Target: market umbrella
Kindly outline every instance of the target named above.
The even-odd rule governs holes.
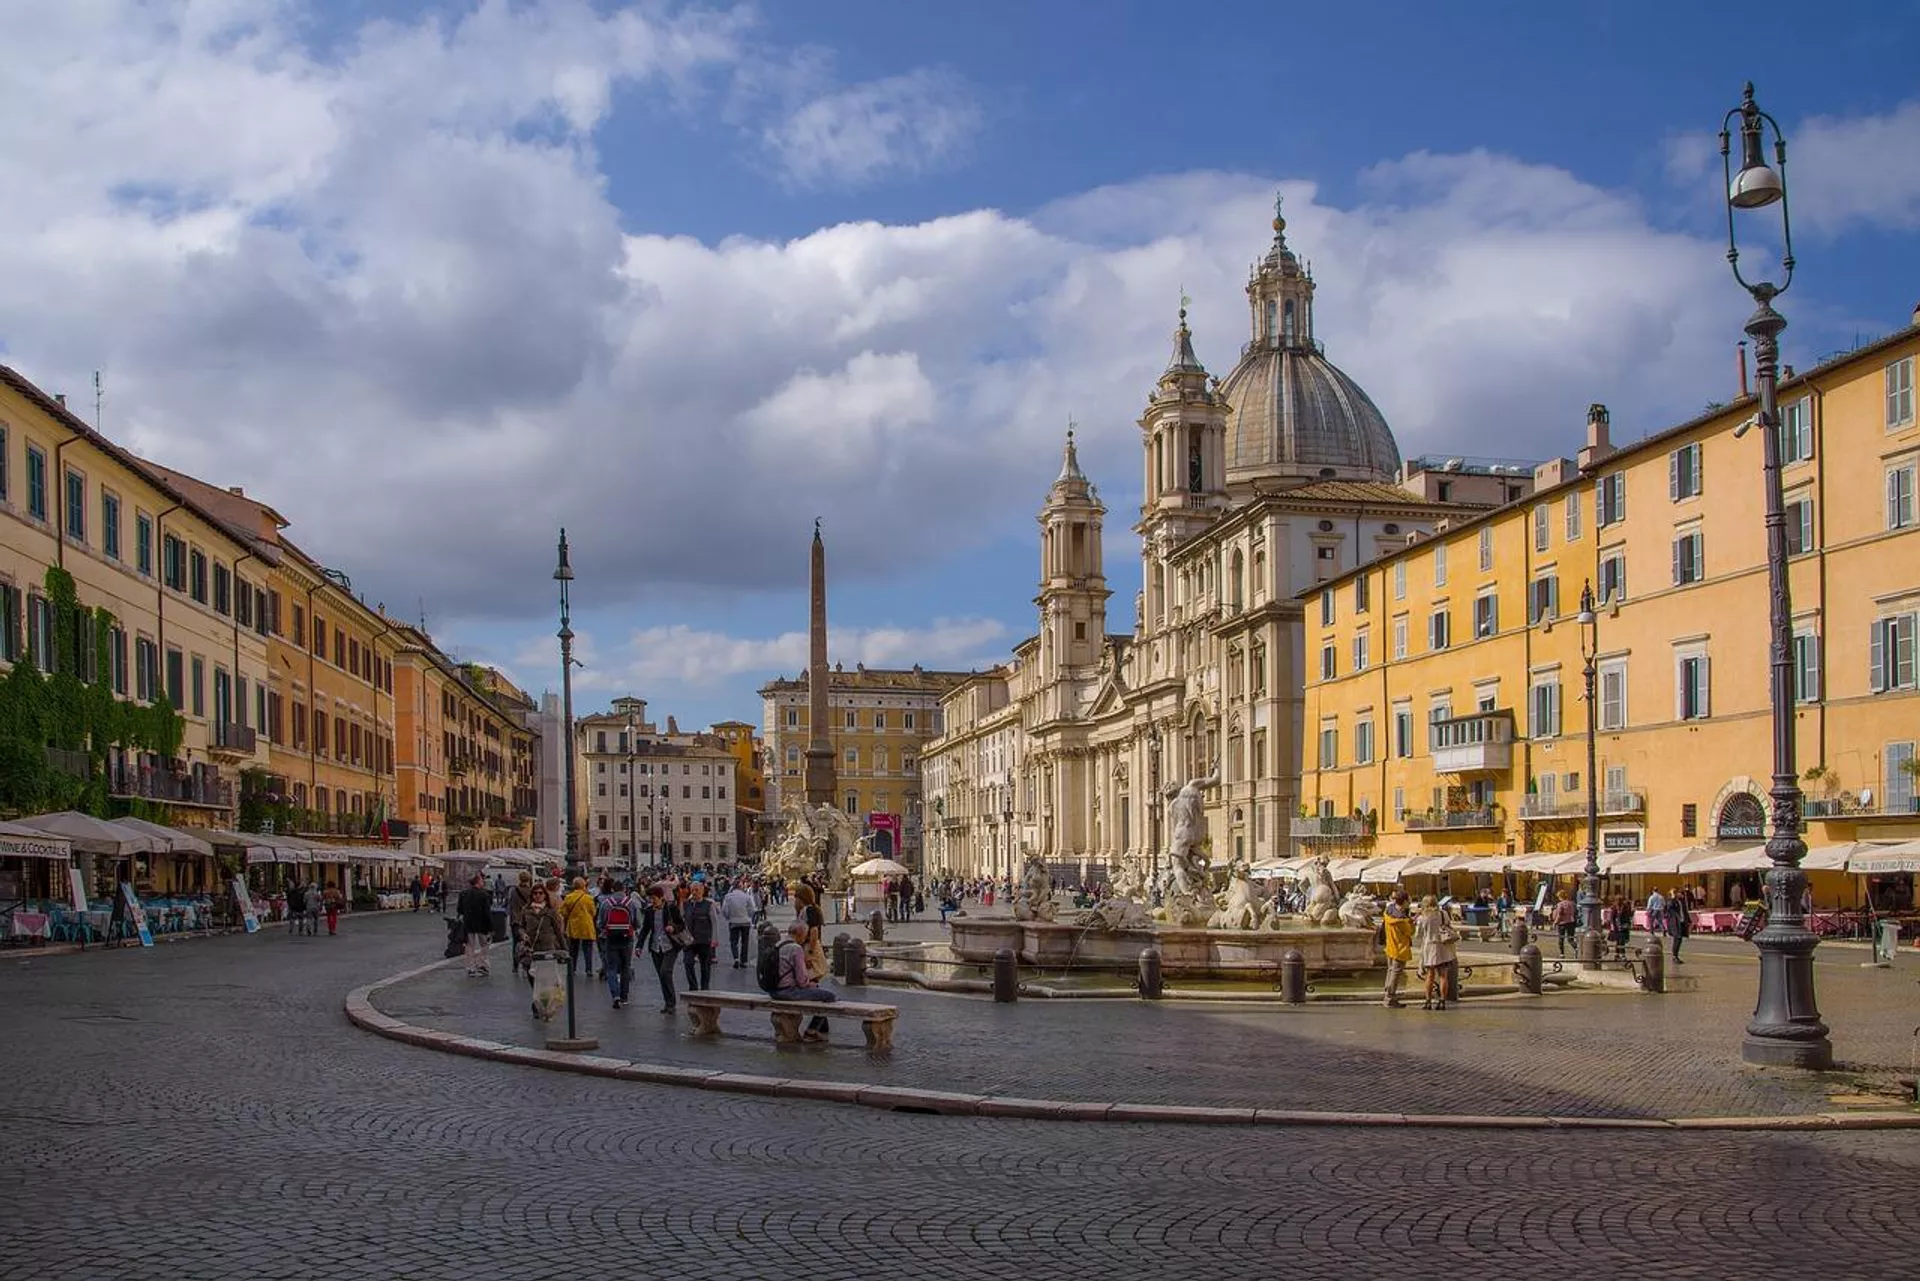
[[[0,856],[25,858],[34,857],[65,861],[71,859],[72,845],[66,838],[54,835],[43,830],[14,823],[0,822]]]
[[[109,820],[113,826],[122,827],[152,839],[165,851],[211,857],[214,851],[212,843],[200,836],[183,830],[165,826],[132,816]]]
[[[850,870],[850,875],[857,878],[875,878],[909,874],[909,869],[896,861],[883,857],[875,857],[858,864]]]
[[[160,844],[153,838],[84,813],[69,810],[17,819],[17,825],[68,838],[73,849],[83,854],[104,856],[117,859],[154,851]]]

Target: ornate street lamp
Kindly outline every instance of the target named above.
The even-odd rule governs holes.
[[[1150,759],[1149,782],[1147,801],[1151,817],[1149,858],[1151,894],[1157,899],[1159,880],[1158,864],[1161,842],[1161,821],[1164,803],[1161,791],[1161,734],[1157,723],[1150,723],[1148,736]]]
[[[1589,581],[1583,584],[1577,617],[1583,663],[1583,683],[1586,712],[1587,775],[1585,864],[1578,899],[1582,928],[1580,954],[1583,964],[1597,969],[1601,952],[1601,914],[1598,821],[1596,663],[1597,659],[1597,625],[1592,588]]]
[[[566,792],[564,804],[565,822],[564,843],[568,864],[578,864],[575,771],[574,723],[571,694],[572,646],[574,635],[570,627],[570,586],[575,576],[570,564],[567,536],[563,527],[560,532],[557,567],[552,577],[560,583],[560,627],[558,633],[563,671],[564,777]]]
[[[637,788],[635,763],[638,752],[638,724],[635,716],[630,712],[627,721],[626,788],[629,801],[629,822],[627,848],[631,863],[630,872],[639,866],[637,856],[636,796]]]
[[[1771,303],[1790,286],[1794,268],[1786,190],[1784,138],[1772,117],[1758,108],[1749,82],[1740,105],[1726,114],[1720,136],[1728,208],[1729,264],[1737,281],[1757,305],[1744,330],[1754,341],[1762,450],[1770,607],[1770,685],[1773,738],[1772,825],[1765,852],[1772,865],[1765,878],[1768,922],[1753,940],[1760,957],[1758,1000],[1742,1046],[1742,1059],[1749,1063],[1823,1070],[1832,1064],[1832,1046],[1816,1005],[1813,966],[1816,937],[1806,927],[1801,906],[1807,878],[1799,865],[1807,849],[1800,835],[1802,807],[1796,760],[1790,592],[1776,393],[1778,338],[1787,324]],[[1735,212],[1761,210],[1778,203],[1780,209],[1782,282],[1748,281],[1740,270]],[[1742,164],[1736,174],[1732,167],[1730,145],[1736,116]],[[1765,163],[1764,132],[1773,133],[1774,167]]]

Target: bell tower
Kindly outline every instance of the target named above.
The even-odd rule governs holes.
[[[1309,266],[1304,266],[1287,244],[1281,196],[1276,195],[1272,226],[1275,237],[1267,255],[1251,268],[1246,289],[1250,307],[1252,344],[1271,349],[1318,350],[1313,331],[1313,298],[1315,287]]]
[[[1228,406],[1214,381],[1194,353],[1183,296],[1170,363],[1158,381],[1139,422],[1145,450],[1144,499],[1136,532],[1142,536],[1144,602],[1143,619],[1147,633],[1156,632],[1168,606],[1163,551],[1214,523],[1228,509],[1226,441]]]
[[[1103,569],[1102,525],[1106,508],[1078,463],[1073,426],[1069,425],[1061,470],[1049,490],[1038,519],[1041,529],[1041,563],[1038,595],[1034,598],[1041,615],[1043,682],[1052,683],[1073,673],[1092,669],[1099,663],[1106,630],[1106,602],[1109,596]]]

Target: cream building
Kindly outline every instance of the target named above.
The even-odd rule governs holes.
[[[657,863],[711,863],[732,860],[737,851],[739,791],[737,761],[728,739],[716,734],[681,732],[671,716],[664,729],[648,719],[646,699],[616,698],[608,712],[576,718],[577,784],[584,794],[579,806],[582,861],[595,870],[629,869]]]
[[[1403,545],[1409,535],[1471,511],[1401,486],[1399,451],[1385,420],[1364,392],[1325,357],[1313,324],[1314,281],[1286,242],[1284,220],[1276,216],[1272,244],[1247,281],[1251,338],[1225,382],[1211,377],[1196,356],[1183,310],[1169,363],[1139,419],[1145,466],[1144,500],[1138,520],[1144,586],[1129,631],[1109,632],[1102,536],[1106,508],[1078,461],[1073,439],[1040,513],[1039,629],[1003,668],[974,678],[944,699],[944,732],[924,749],[933,867],[962,874],[1009,873],[1023,853],[1038,855],[1069,875],[1105,876],[1125,857],[1154,866],[1162,846],[1162,788],[1219,767],[1222,783],[1206,793],[1214,859],[1272,857],[1287,850],[1301,762],[1303,625],[1300,591]],[[1532,468],[1514,463],[1516,481]]]

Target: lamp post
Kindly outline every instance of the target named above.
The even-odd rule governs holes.
[[[1758,1002],[1742,1045],[1742,1059],[1748,1063],[1822,1070],[1832,1065],[1832,1046],[1816,1005],[1813,966],[1816,937],[1806,928],[1801,904],[1807,880],[1800,866],[1806,850],[1801,834],[1802,795],[1798,783],[1792,659],[1792,617],[1776,396],[1779,336],[1787,324],[1771,303],[1791,285],[1794,266],[1786,192],[1784,139],[1774,118],[1758,108],[1749,82],[1740,104],[1724,116],[1720,139],[1727,199],[1730,269],[1757,306],[1743,328],[1754,343],[1762,454],[1770,612],[1770,684],[1772,727],[1772,828],[1765,850],[1772,866],[1765,877],[1769,921],[1753,940],[1760,956]],[[1776,205],[1780,206],[1782,282],[1748,281],[1740,270],[1735,214]],[[1729,149],[1737,116],[1742,167],[1734,173]],[[1768,129],[1774,137],[1774,167],[1766,163],[1763,143]]]
[[[1149,745],[1150,763],[1147,801],[1151,817],[1149,858],[1150,864],[1150,884],[1153,893],[1157,898],[1159,881],[1158,861],[1161,843],[1161,820],[1164,803],[1161,793],[1161,734],[1156,722],[1149,725]]]
[[[1583,688],[1586,711],[1587,786],[1585,863],[1578,899],[1582,930],[1580,954],[1583,963],[1597,969],[1601,952],[1601,914],[1598,817],[1596,664],[1597,658],[1597,625],[1592,588],[1589,580],[1583,584],[1577,617],[1581,645]]]
[[[560,643],[563,674],[564,768],[565,796],[564,805],[565,823],[564,846],[568,864],[578,864],[574,727],[571,691],[572,645],[574,634],[570,627],[570,586],[575,576],[570,565],[568,540],[563,526],[560,532],[557,567],[552,577],[560,583],[560,627],[557,633]]]
[[[633,714],[629,713],[627,721],[626,788],[629,801],[628,852],[634,868],[638,867],[637,856],[636,793],[637,789],[635,763],[638,752],[637,721]]]
[[[1003,792],[1003,826],[1005,845],[1005,874],[1010,880],[1014,871],[1012,823],[1014,811],[1014,775],[1010,769],[1006,776]]]

